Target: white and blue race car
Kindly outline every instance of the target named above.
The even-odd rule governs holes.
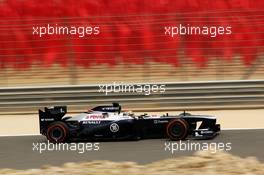
[[[113,103],[112,105],[106,106],[98,106],[86,112],[81,113],[75,116],[64,116],[67,112],[67,106],[56,106],[49,108],[45,107],[44,111],[39,110],[39,115],[40,133],[45,136],[51,142],[56,143],[72,141],[79,139],[90,140],[94,140],[98,139],[102,140],[107,139],[113,140],[132,139],[165,138],[172,140],[183,140],[187,138],[212,139],[220,132],[220,125],[216,123],[216,118],[211,116],[203,115],[192,115],[188,113],[183,113],[175,116],[166,114],[161,116],[144,114],[145,115],[136,115],[130,112],[122,112],[121,107],[118,103]]]

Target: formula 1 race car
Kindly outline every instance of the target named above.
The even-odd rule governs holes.
[[[124,139],[136,139],[134,140],[152,138],[168,138],[171,140],[183,140],[187,138],[210,139],[214,138],[220,132],[220,125],[216,123],[216,118],[214,117],[203,115],[192,115],[185,112],[176,116],[171,116],[167,114],[162,116],[145,114],[136,116],[135,114],[121,111],[121,106],[117,103],[113,103],[113,105],[105,106],[98,106],[87,112],[84,112],[73,117],[68,116],[64,116],[67,111],[67,106],[56,106],[48,108],[45,107],[44,111],[39,110],[39,115],[40,133],[45,136],[51,142],[56,143],[72,141],[78,139],[92,140],[103,139],[117,140]]]

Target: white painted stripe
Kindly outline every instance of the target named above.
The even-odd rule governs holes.
[[[264,128],[222,128],[224,129],[220,129],[223,130],[264,130]]]
[[[39,136],[42,134],[16,134],[14,135],[0,135],[0,137],[10,137],[23,136]]]

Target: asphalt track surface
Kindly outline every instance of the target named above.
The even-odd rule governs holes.
[[[163,139],[158,139],[134,141],[104,142],[100,142],[100,147],[99,151],[87,151],[82,154],[78,153],[78,151],[46,151],[40,154],[37,150],[33,151],[33,143],[45,143],[46,141],[45,137],[41,136],[13,136],[9,137],[0,137],[0,168],[13,168],[18,169],[39,168],[45,165],[50,165],[57,166],[67,162],[79,162],[97,160],[126,161],[134,161],[140,164],[143,164],[168,158],[193,155],[194,151],[175,151],[173,154],[167,150],[166,152],[164,143],[169,140]],[[191,142],[211,143],[220,142],[226,143],[231,142],[232,149],[229,153],[243,157],[253,156],[258,158],[262,162],[264,162],[264,129],[260,129],[258,130],[226,130],[221,132],[221,134],[212,140],[201,140],[203,141],[192,140]]]

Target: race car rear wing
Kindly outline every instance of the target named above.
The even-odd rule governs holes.
[[[67,112],[67,106],[56,106],[52,107],[45,107],[44,110],[45,111],[39,110],[39,120],[40,132],[42,135],[45,131],[49,123],[56,121],[60,121],[62,118]]]

